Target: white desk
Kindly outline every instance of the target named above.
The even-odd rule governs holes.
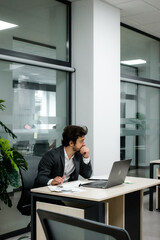
[[[39,208],[62,213],[71,215],[83,218],[86,218],[97,221],[104,222],[107,224],[118,226],[125,228],[129,233],[132,240],[142,240],[142,223],[143,201],[143,190],[150,187],[160,184],[160,180],[143,178],[127,177],[126,179],[127,183],[107,189],[102,189],[88,188],[80,187],[85,190],[81,192],[52,192],[46,187],[32,189],[31,195],[32,197],[32,235],[32,240],[36,239],[40,240],[43,234],[38,230],[35,230],[39,228],[39,224],[38,219],[36,225],[36,209]],[[53,199],[65,201],[76,204],[76,207],[63,206],[52,204]]]

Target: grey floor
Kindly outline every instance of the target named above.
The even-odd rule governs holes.
[[[143,240],[160,240],[160,212],[156,210],[155,211],[155,206],[153,211],[149,211],[148,208],[148,202],[149,196],[147,195],[145,196],[144,197],[144,201],[143,208],[144,206],[143,213]],[[155,205],[155,199],[154,200],[154,207]],[[155,198],[155,194],[154,197]]]
[[[144,196],[143,213],[143,240],[160,240],[160,212],[156,211],[154,206],[154,209],[152,212],[148,210],[148,204],[149,196],[147,195]],[[16,237],[7,239],[9,240],[13,240],[28,239],[26,238],[22,238],[22,236],[18,236]],[[24,234],[23,236],[30,236],[30,233],[26,233],[28,234]],[[155,198],[154,200],[154,204],[155,206]]]

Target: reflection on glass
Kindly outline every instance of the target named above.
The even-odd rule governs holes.
[[[160,47],[160,43],[159,41],[135,31],[132,30],[125,27],[121,26],[121,62],[124,61],[135,60],[133,61],[140,59],[146,62],[144,63],[138,64],[136,63],[131,65],[125,64],[121,64],[121,70],[122,76],[134,77],[147,78],[147,79],[160,80],[159,67],[160,59],[159,55]]]
[[[39,42],[30,41],[25,39],[17,38],[14,37],[13,40],[13,50],[21,52],[25,52],[26,53],[35,55],[40,56],[46,57],[48,58],[55,59],[57,58],[56,53],[56,47],[54,46],[46,45]]]
[[[1,0],[1,9],[0,7],[1,20],[5,19],[5,20],[10,22],[12,18],[12,23],[18,25],[17,27],[10,29],[6,29],[1,31],[0,38],[1,48],[31,54],[38,56],[65,61],[69,61],[69,41],[68,37],[69,21],[68,11],[69,5],[66,3],[61,1],[53,0],[43,1],[45,0],[29,0],[24,3],[24,1],[14,0],[14,4],[12,0]]]
[[[1,62],[1,69],[2,73],[0,79],[1,86],[5,86],[0,89],[1,96],[6,102],[7,110],[2,117],[4,120],[16,135],[17,139],[13,141],[13,146],[23,154],[43,155],[50,147],[54,147],[60,145],[61,141],[61,136],[63,129],[68,123],[68,111],[67,74],[64,72],[42,68],[13,63]],[[6,88],[8,92],[4,92]]]

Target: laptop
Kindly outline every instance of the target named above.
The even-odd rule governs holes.
[[[83,184],[80,185],[84,187],[96,188],[100,188],[104,189],[113,187],[114,186],[120,185],[120,184],[124,183],[126,176],[128,172],[131,161],[131,159],[129,159],[127,160],[115,161],[113,164],[112,168],[109,175],[109,178],[105,180],[101,180],[97,179],[96,181],[90,182]],[[91,180],[93,179],[88,179]]]

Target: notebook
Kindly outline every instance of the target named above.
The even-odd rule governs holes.
[[[116,161],[113,164],[112,168],[109,175],[108,180],[98,180],[90,182],[83,184],[80,185],[84,187],[97,188],[101,188],[105,189],[106,188],[110,188],[114,186],[120,185],[120,184],[124,183],[126,176],[128,172],[131,161],[131,159],[126,160]],[[91,178],[90,180],[92,180]]]

